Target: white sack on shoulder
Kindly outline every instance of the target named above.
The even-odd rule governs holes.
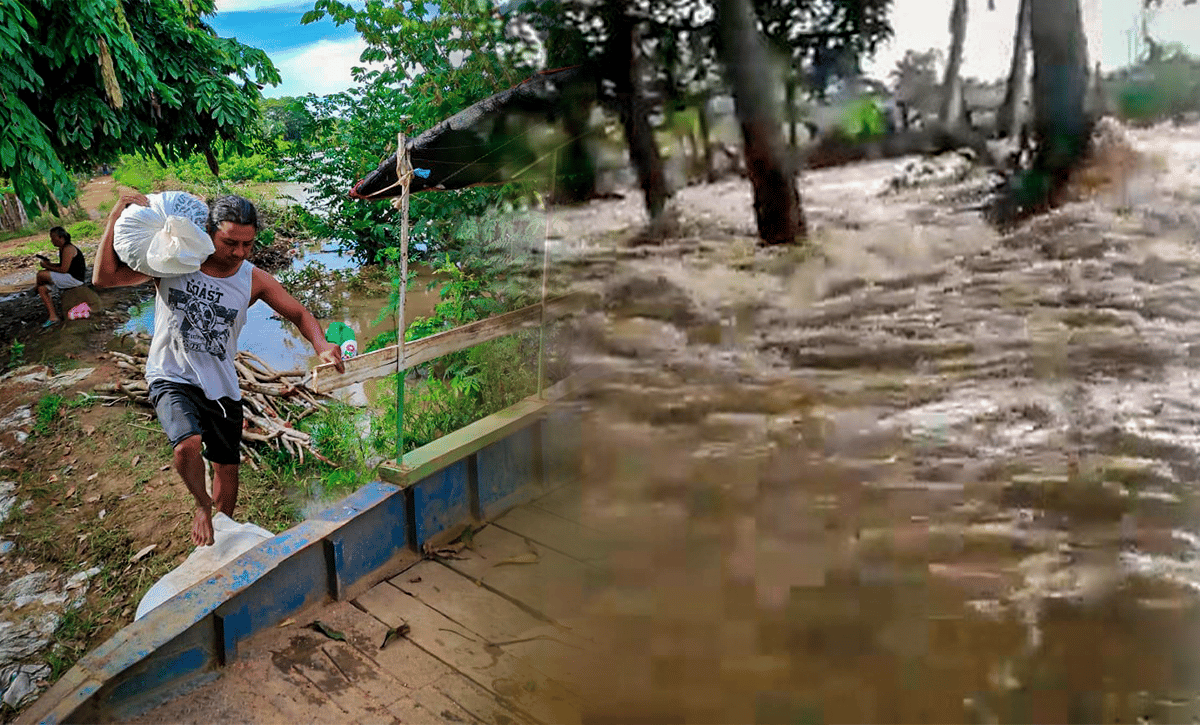
[[[146,252],[146,264],[157,273],[152,276],[161,277],[188,274],[199,269],[204,260],[214,252],[214,245],[203,229],[190,220],[182,216],[167,216],[163,226],[154,236]]]
[[[114,231],[114,249],[121,260],[137,271],[155,277],[171,277],[194,272],[216,248],[204,230],[209,208],[202,200],[185,192],[169,191],[148,195],[149,207],[131,206],[124,210],[116,223]]]

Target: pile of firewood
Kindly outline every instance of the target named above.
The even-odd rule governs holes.
[[[242,393],[244,422],[242,446],[247,462],[257,470],[261,461],[261,447],[268,447],[294,455],[302,463],[308,454],[328,463],[333,463],[316,451],[310,434],[293,427],[295,423],[323,409],[328,396],[313,391],[307,387],[311,374],[308,370],[277,371],[252,352],[238,351],[234,361]],[[147,346],[139,343],[132,354],[116,351],[109,353],[120,369],[131,376],[116,383],[97,386],[96,392],[111,394],[152,408],[144,375]],[[140,335],[138,341],[148,343],[148,336]]]

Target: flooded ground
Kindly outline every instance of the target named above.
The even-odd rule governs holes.
[[[742,181],[685,189],[678,197],[684,227],[698,233],[661,247],[623,247],[616,229],[639,216],[636,200],[555,214],[559,249],[574,252],[573,275],[603,307],[584,321],[585,354],[614,371],[591,396],[586,438],[585,512],[591,525],[612,538],[613,554],[594,588],[593,613],[612,654],[595,675],[612,692],[610,708],[595,720],[730,722],[1167,722],[1200,718],[1200,496],[1200,405],[1196,401],[1200,336],[1197,173],[1200,128],[1129,133],[1144,162],[1136,177],[1000,236],[972,210],[986,179],[880,194],[902,161],[868,164],[809,174],[802,189],[814,236],[809,250],[755,250],[749,189]]]

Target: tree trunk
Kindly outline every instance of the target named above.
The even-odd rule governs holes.
[[[708,110],[710,99],[706,96],[700,100],[698,107],[698,124],[703,146],[703,162],[705,170],[705,177],[708,183],[714,183],[717,179],[713,161],[713,151],[711,133],[708,114]]]
[[[563,104],[563,125],[565,133],[570,140],[562,157],[558,175],[560,181],[556,180],[559,186],[558,200],[573,203],[586,201],[594,196],[596,189],[596,167],[586,142],[588,127],[588,119],[594,97],[593,93],[584,93],[582,84],[577,82],[564,89]]]
[[[1086,106],[1086,111],[1089,117],[1094,120],[1101,118],[1110,113],[1108,98],[1100,63],[1096,61],[1089,79],[1088,100]]]
[[[1034,169],[1046,175],[1050,192],[1060,188],[1070,170],[1080,161],[1086,151],[1091,129],[1085,110],[1088,74],[1086,45],[1079,0],[1029,0],[1031,4],[1031,36],[1034,58],[1033,84],[1034,116],[1034,138],[1038,148],[1034,161]]]
[[[793,148],[798,147],[797,128],[797,112],[795,104],[797,82],[794,73],[790,73],[785,81],[785,94],[786,116],[788,125],[789,143]]]
[[[735,98],[735,111],[742,129],[747,173],[753,188],[755,214],[760,237],[766,244],[791,244],[806,234],[806,226],[795,176],[795,163],[787,154],[776,108],[774,89],[778,87],[763,39],[757,30],[750,0],[717,0],[717,22],[721,32],[721,49],[724,63]]]
[[[1013,51],[1004,99],[997,113],[997,127],[1001,135],[1013,138],[1019,135],[1022,125],[1028,123],[1028,107],[1031,93],[1030,54],[1030,38],[1031,0],[1020,0],[1016,29],[1014,33]]]
[[[940,118],[943,123],[952,127],[960,125],[962,118],[962,111],[964,103],[962,85],[960,74],[968,13],[967,0],[955,0],[950,18],[949,28],[951,35],[951,44],[943,82],[943,94]]]
[[[631,160],[638,174],[652,228],[657,228],[670,196],[660,156],[643,97],[638,87],[637,26],[627,10],[627,0],[610,0],[608,7],[611,24],[609,55],[614,71],[614,85]]]

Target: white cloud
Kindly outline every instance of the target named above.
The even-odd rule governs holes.
[[[302,96],[311,93],[322,95],[343,91],[354,85],[351,75],[351,67],[364,65],[358,60],[366,45],[361,38],[356,37],[343,40],[325,40],[295,49],[271,54],[274,63],[280,71],[282,82],[278,87],[264,89],[264,95],[269,97]],[[376,63],[366,67],[379,67]]]
[[[287,9],[305,12],[313,8],[313,2],[309,0],[216,0],[216,12],[221,13],[246,12]]]

